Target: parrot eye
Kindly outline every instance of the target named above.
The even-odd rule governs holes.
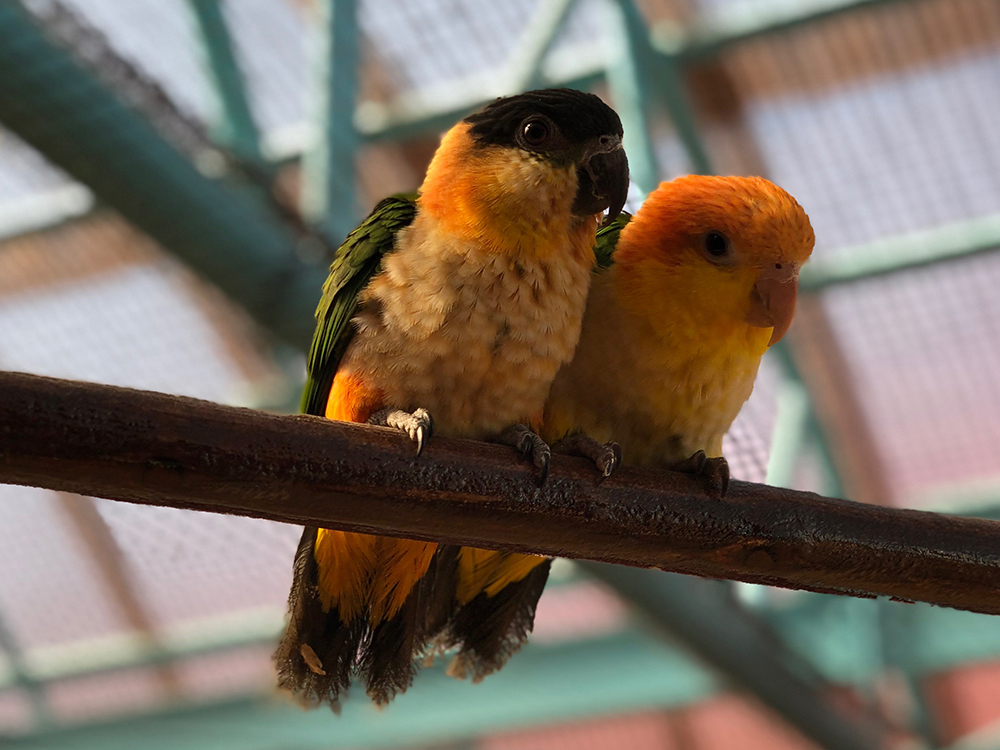
[[[720,231],[709,231],[704,235],[703,244],[705,251],[711,259],[721,259],[727,256],[731,250],[731,243],[728,237]]]
[[[545,119],[533,118],[527,121],[521,126],[520,135],[520,140],[524,146],[530,149],[537,149],[545,145],[549,139],[552,131],[550,124]]]

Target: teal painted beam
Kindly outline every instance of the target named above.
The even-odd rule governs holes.
[[[804,593],[786,598],[781,605],[772,607],[765,604],[753,607],[753,611],[768,622],[788,647],[815,665],[827,679],[836,684],[853,685],[860,688],[874,684],[885,666],[880,634],[876,626],[878,620],[877,601]]]
[[[27,697],[32,713],[32,719],[36,728],[41,731],[52,725],[52,718],[42,685],[34,679],[24,664],[23,654],[13,636],[8,629],[6,623],[0,618],[0,646],[4,657],[5,677],[9,682],[9,686],[22,689]],[[0,688],[5,687],[0,683]]]
[[[446,677],[442,664],[421,671],[412,687],[384,710],[375,709],[361,693],[351,694],[338,718],[326,709],[305,712],[282,701],[259,699],[185,709],[99,725],[45,733],[4,742],[7,750],[131,750],[140,745],[145,750],[172,750],[179,747],[210,747],[215,750],[327,750],[418,746],[552,722],[681,705],[703,699],[717,690],[717,682],[687,657],[649,637],[633,633],[613,637],[545,647],[528,645],[500,671],[478,684]]]
[[[67,52],[55,46],[17,3],[1,3],[0,8],[0,122],[92,190],[94,194],[241,304],[257,321],[293,345],[304,349],[312,337],[313,313],[326,274],[324,269],[307,265],[297,256],[297,239],[255,188],[208,179],[159,135],[143,117],[123,104],[106,86],[75,62]]]
[[[727,6],[725,14],[710,23],[687,32],[681,31],[675,23],[665,22],[654,27],[652,37],[654,46],[663,53],[672,56],[685,63],[695,62],[716,56],[728,47],[771,34],[785,32],[831,19],[835,17],[900,2],[912,2],[916,0],[819,0],[801,4],[782,2],[762,3],[757,0],[749,0],[740,4]]]
[[[620,116],[624,127],[624,145],[629,157],[630,177],[645,197],[659,185],[660,173],[651,130],[651,105],[660,91],[652,82],[660,64],[659,56],[651,49],[645,22],[632,0],[616,0],[607,4],[606,9],[613,42],[606,76],[613,104]]]
[[[355,130],[354,118],[358,81],[360,39],[357,18],[357,0],[319,0],[321,18],[314,87],[314,120],[318,140],[306,154],[304,168],[303,213],[327,235],[340,241],[358,224],[355,190],[355,156],[360,140]]]
[[[790,378],[784,378],[779,386],[776,421],[772,434],[769,452],[766,478],[765,482],[770,485],[790,488],[798,461],[806,445],[809,432],[809,418],[811,407],[808,393],[802,383]]]
[[[794,595],[779,608],[755,608],[798,653],[810,655],[832,681],[860,685],[871,683],[888,664],[896,666],[906,674],[921,677],[969,664],[1000,658],[1000,618],[916,603],[895,602],[886,599],[866,600],[803,592]]]
[[[688,95],[686,90],[682,66],[669,56],[661,58],[659,69],[659,80],[660,90],[668,113],[687,154],[691,173],[698,174],[714,174],[712,162],[693,113]]]
[[[221,6],[221,0],[187,0],[201,33],[202,47],[208,62],[207,67],[222,109],[222,117],[213,130],[215,138],[241,159],[257,164],[263,163],[258,132],[249,102],[244,77],[237,59],[231,37]]]
[[[843,483],[834,461],[830,443],[823,426],[816,414],[807,388],[786,340],[777,344],[769,349],[768,356],[776,359],[786,382],[802,385],[803,392],[809,400],[806,426],[808,441],[815,446],[826,475],[825,479],[827,484],[825,488],[826,496],[840,498],[844,497]]]
[[[578,560],[581,568],[611,586],[648,618],[651,623],[685,646],[736,686],[749,692],[775,711],[805,735],[827,750],[875,750],[886,745],[888,737],[887,727],[869,717],[848,716],[838,711],[826,694],[829,686],[812,673],[809,663],[786,654],[782,642],[754,623],[721,594],[723,584],[654,570],[642,570]]]
[[[815,265],[806,265],[800,277],[800,285],[804,290],[816,291],[833,286],[952,260],[960,259],[1000,248],[1000,213],[947,224],[927,230],[900,235],[854,247],[842,249],[835,258]]]
[[[544,81],[540,70],[545,57],[565,25],[566,19],[578,0],[542,0],[522,36],[515,51],[510,58],[509,68],[506,74],[510,79],[509,89],[511,93],[515,93],[544,87]]]
[[[657,74],[659,85],[665,94],[665,103],[689,155],[692,170],[699,173],[712,173],[710,158],[691,115],[682,80],[684,66],[712,57],[724,49],[768,34],[823,21],[838,15],[903,0],[837,0],[803,7],[764,6],[758,2],[748,3],[727,13],[725,19],[707,25],[689,34],[684,33],[674,24],[662,24],[654,28],[649,43],[660,58]],[[456,104],[451,97],[444,97],[450,102],[442,108],[411,107],[404,104],[386,107],[373,107],[381,113],[362,124],[361,131],[366,140],[391,140],[440,131],[486,102],[488,98],[473,95]],[[564,78],[549,79],[535,78],[531,82],[539,85],[587,88],[606,78],[603,64],[594,64],[590,70],[576,72]]]

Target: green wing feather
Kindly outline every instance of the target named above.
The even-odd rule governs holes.
[[[608,270],[613,264],[613,256],[621,231],[631,219],[632,215],[626,212],[621,212],[614,220],[600,228],[597,233],[596,244],[594,250],[596,258],[598,271]]]
[[[412,222],[416,214],[416,194],[394,195],[381,201],[361,224],[347,236],[344,242],[336,251],[316,314],[317,324],[307,361],[307,379],[302,401],[302,412],[323,416],[331,385],[341,360],[354,334],[354,327],[351,322],[356,313],[359,294],[380,270],[382,257],[393,250],[397,233]]]

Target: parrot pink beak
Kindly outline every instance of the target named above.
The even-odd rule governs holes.
[[[790,326],[794,315],[798,285],[798,270],[792,263],[779,263],[761,271],[754,285],[751,296],[751,307],[745,318],[746,322],[755,327],[766,328],[773,328],[769,346],[781,340]]]

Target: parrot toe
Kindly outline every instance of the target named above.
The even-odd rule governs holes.
[[[618,443],[610,442],[603,444],[581,432],[570,435],[557,442],[552,448],[558,453],[583,457],[592,461],[601,473],[604,478],[611,476],[622,464],[623,456],[621,447]]]
[[[426,442],[431,436],[433,432],[433,418],[426,409],[418,408],[411,413],[402,410],[390,409],[383,409],[373,414],[368,420],[370,424],[385,426],[405,432],[416,445],[416,457],[420,456]]]
[[[540,486],[544,484],[549,473],[551,458],[551,449],[545,441],[526,425],[522,424],[516,424],[507,428],[499,435],[498,442],[515,448],[525,457],[530,458],[535,466],[541,470],[539,481]]]
[[[699,450],[687,458],[670,466],[672,470],[704,477],[707,481],[710,491],[720,499],[724,498],[728,491],[731,476],[728,463],[724,457],[707,457],[704,451]]]
[[[697,475],[702,474],[708,459],[706,453],[702,450],[698,450],[690,456],[672,465],[670,468],[675,471]]]

